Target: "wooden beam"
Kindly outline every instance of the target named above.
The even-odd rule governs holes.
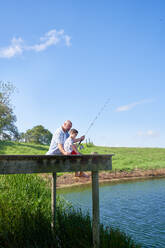
[[[53,173],[52,174],[52,187],[51,198],[51,202],[52,218],[52,222],[51,227],[52,225],[52,230],[55,230],[56,220],[56,172],[55,172]]]
[[[98,171],[92,171],[92,205],[93,213],[92,224],[93,242],[93,247],[95,248],[99,248],[100,242],[100,221],[99,204],[99,186]]]
[[[107,170],[111,170],[112,168],[112,158],[113,154],[109,154],[111,155],[72,155],[68,156],[58,155],[53,156],[47,155],[0,155],[0,174],[18,174],[39,173],[44,173],[63,172],[86,171]]]

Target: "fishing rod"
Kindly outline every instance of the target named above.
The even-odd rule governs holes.
[[[93,126],[96,121],[99,117],[105,108],[108,104],[110,100],[110,98],[108,98],[100,110],[92,121],[87,129],[86,133],[85,131],[85,137],[89,131]],[[78,148],[80,146],[82,141],[80,141],[78,145]]]

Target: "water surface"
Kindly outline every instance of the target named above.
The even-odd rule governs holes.
[[[100,185],[100,218],[102,223],[116,227],[130,235],[131,235],[134,240],[141,243],[145,248],[165,248],[165,178],[160,179],[144,180],[130,182],[130,181],[118,183],[108,183]],[[58,193],[62,194],[65,199],[73,204],[76,208],[80,208],[84,211],[89,211],[91,216],[92,210],[92,195],[90,186],[78,186],[78,187],[63,189],[58,190]]]

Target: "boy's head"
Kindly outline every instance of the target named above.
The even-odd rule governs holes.
[[[71,129],[70,132],[70,136],[72,139],[76,138],[76,137],[78,133],[79,132],[75,129]]]

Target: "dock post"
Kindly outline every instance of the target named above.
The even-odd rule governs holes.
[[[99,228],[100,224],[99,203],[99,186],[98,171],[92,171],[92,205],[93,213],[92,224],[93,242],[93,247],[95,248],[99,248],[100,242],[100,232]]]
[[[51,201],[52,217],[52,222],[51,227],[52,225],[52,230],[55,230],[56,218],[56,172],[53,172],[52,175],[52,186],[51,197]]]

